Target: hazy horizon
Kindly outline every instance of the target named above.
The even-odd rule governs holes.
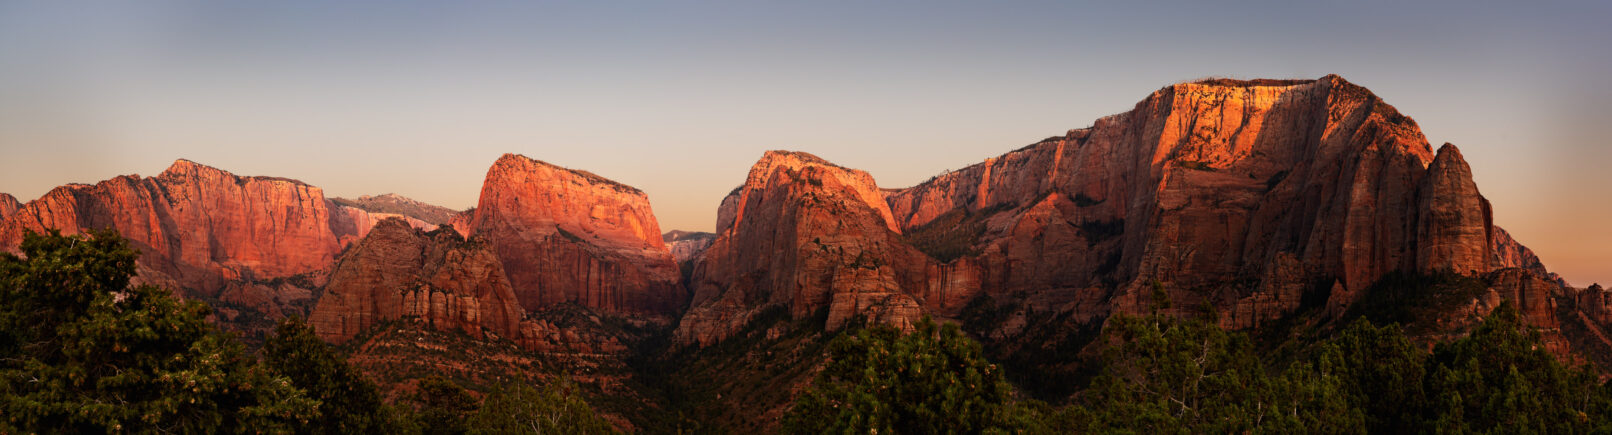
[[[1206,77],[1311,79],[1335,73],[1378,94],[1419,123],[1433,147],[1448,141],[1461,147],[1499,224],[1576,286],[1612,282],[1612,198],[1603,163],[1612,160],[1603,132],[1612,116],[1611,4],[1590,2],[1543,5],[1496,3],[1182,3],[1137,5],[1029,3],[815,3],[807,5],[734,3],[478,4],[281,2],[255,5],[194,2],[108,4],[0,3],[0,190],[26,202],[63,183],[92,183],[125,174],[156,175],[180,157],[236,173],[294,178],[322,188],[330,198],[393,193],[459,210],[475,205],[487,167],[506,151],[597,174],[645,190],[663,230],[712,230],[718,202],[768,148],[804,151],[872,174],[882,188],[903,188],[1126,110],[1167,84]]]

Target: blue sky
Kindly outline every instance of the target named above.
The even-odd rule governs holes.
[[[1128,109],[1150,92],[1173,82],[1209,76],[1311,78],[1334,72],[1373,90],[1420,123],[1431,142],[1459,144],[1503,225],[1575,284],[1612,283],[1612,186],[1603,167],[1612,157],[1604,129],[1612,116],[1612,3],[1356,2],[726,2],[624,2],[512,3],[470,2],[0,2],[0,190],[27,202],[59,184],[96,181],[125,173],[155,174],[181,156],[241,174],[293,177],[323,187],[332,197],[393,192],[458,209],[474,205],[486,169],[501,153],[514,152],[603,175],[648,191],[664,229],[710,230],[718,202],[766,149],[802,150],[872,173],[883,187],[903,187]]]

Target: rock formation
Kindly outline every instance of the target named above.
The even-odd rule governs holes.
[[[22,206],[22,204],[18,202],[16,198],[9,194],[0,193],[0,222],[4,221],[19,210]]]
[[[489,169],[478,205],[468,223],[469,235],[487,240],[503,264],[521,306],[531,312],[556,304],[574,303],[610,314],[630,314],[671,319],[682,310],[687,296],[679,284],[678,271],[663,241],[647,197],[639,190],[587,172],[563,168],[518,155],[506,154]]]
[[[1492,255],[1490,263],[1494,268],[1519,268],[1527,270],[1539,276],[1554,282],[1563,287],[1569,287],[1568,283],[1555,273],[1549,272],[1536,254],[1530,249],[1516,241],[1509,233],[1499,226],[1492,226]]]
[[[1172,85],[1155,92],[1129,112],[1103,118],[1092,125],[887,195],[899,222],[910,231],[949,213],[977,213],[985,228],[971,244],[979,249],[987,294],[1068,289],[1065,304],[1090,306],[1112,285],[1111,309],[1136,313],[1148,308],[1154,282],[1161,284],[1176,307],[1196,307],[1206,302],[1222,310],[1225,326],[1246,327],[1293,312],[1305,296],[1317,294],[1341,307],[1384,274],[1396,270],[1459,269],[1470,274],[1488,272],[1487,202],[1479,196],[1459,152],[1448,144],[1437,159],[1415,123],[1365,89],[1332,75],[1315,81],[1210,81]]]
[[[361,196],[357,199],[333,198],[332,201],[339,205],[359,209],[374,214],[407,216],[432,225],[440,225],[448,223],[458,212],[451,209],[414,200],[397,194],[388,193],[383,195],[373,196]]]
[[[696,262],[690,282],[694,297],[675,334],[679,342],[709,344],[735,333],[751,318],[769,307],[784,307],[796,319],[825,311],[828,327],[837,328],[858,315],[877,322],[907,325],[923,314],[920,298],[929,292],[925,274],[935,262],[902,241],[891,212],[871,176],[862,171],[843,168],[806,153],[769,151],[753,166],[743,186],[723,200],[717,225],[719,236]]]
[[[114,229],[141,251],[136,282],[160,285],[177,291],[181,295],[209,300],[228,326],[242,309],[263,312],[270,320],[291,313],[304,314],[311,303],[311,291],[323,280],[319,272],[329,266],[345,244],[365,235],[375,219],[363,211],[335,205],[325,198],[321,189],[295,180],[271,177],[245,177],[182,159],[157,176],[146,178],[135,175],[121,176],[92,185],[75,184],[58,187],[0,220],[0,249],[15,251],[25,232],[59,229],[65,234],[77,234],[90,229]]]
[[[732,332],[760,307],[785,305],[798,317],[811,310],[857,295],[876,295],[889,312],[951,316],[978,294],[1016,302],[1022,309],[1060,312],[1085,321],[1102,320],[1112,312],[1146,313],[1158,293],[1168,297],[1174,312],[1187,314],[1208,305],[1219,311],[1223,327],[1248,328],[1295,313],[1305,301],[1322,301],[1331,315],[1341,314],[1387,273],[1450,271],[1479,276],[1522,259],[1522,250],[1493,228],[1488,202],[1481,196],[1458,149],[1448,143],[1435,154],[1416,124],[1375,95],[1334,75],[1315,80],[1212,80],[1171,85],[1153,93],[1128,111],[905,189],[878,190],[870,177],[800,153],[769,153],[753,167],[747,182],[720,202],[717,239],[697,263],[690,286],[695,298],[676,335],[685,342],[708,343]]]
[[[490,247],[480,241],[466,241],[456,232],[445,229],[426,233],[397,217],[381,221],[334,266],[324,292],[310,318],[310,323],[322,338],[334,343],[342,343],[375,324],[407,317],[419,319],[441,330],[459,330],[477,338],[491,331],[499,336],[515,338],[524,312],[519,306],[502,266]]]
[[[662,235],[663,242],[667,244],[672,254],[674,262],[680,265],[696,257],[705,251],[716,238],[715,233],[701,232],[692,232],[677,230],[673,230]]]
[[[64,234],[75,234],[88,229],[113,228],[141,250],[139,279],[215,296],[228,280],[280,278],[318,270],[329,264],[341,247],[341,237],[356,235],[353,228],[337,228],[331,206],[319,188],[293,180],[269,177],[243,177],[186,160],[179,160],[157,177],[121,176],[92,185],[75,184],[59,187],[20,209],[0,230],[0,246],[13,251],[26,230],[61,229]]]

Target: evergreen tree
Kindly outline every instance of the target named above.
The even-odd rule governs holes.
[[[1381,433],[1416,427],[1420,421],[1419,412],[1428,405],[1422,381],[1425,376],[1426,353],[1407,338],[1397,324],[1378,328],[1362,317],[1352,323],[1336,336],[1322,344],[1315,357],[1321,371],[1340,380],[1340,386],[1349,406],[1363,412],[1370,432]]]
[[[263,359],[266,366],[276,374],[289,378],[293,385],[305,391],[309,397],[319,401],[318,416],[307,429],[313,433],[394,433],[399,431],[395,413],[384,403],[376,387],[353,369],[322,340],[300,318],[292,316],[277,324],[274,335],[266,340],[263,350]]]
[[[953,323],[939,327],[926,317],[907,335],[889,327],[870,328],[836,338],[830,345],[830,360],[811,388],[798,398],[783,422],[783,431],[791,433],[978,433],[1013,429],[1014,415],[1010,401],[1010,390],[998,368],[982,358],[979,344],[963,335]]]
[[[138,253],[113,232],[92,232],[90,237],[63,236],[54,231],[46,235],[27,233],[20,247],[24,257],[0,253],[0,382],[0,432],[166,432],[207,433],[247,431],[285,432],[313,416],[315,403],[283,378],[274,376],[243,354],[237,343],[216,331],[205,319],[209,308],[199,302],[178,300],[162,289],[145,285],[129,287]]]
[[[1467,337],[1435,347],[1426,383],[1433,404],[1427,415],[1431,429],[1451,432],[1584,433],[1609,416],[1597,404],[1606,403],[1605,390],[1597,387],[1598,381],[1592,371],[1571,369],[1557,361],[1541,344],[1538,332],[1526,325],[1513,305],[1507,301],[1493,312]]]
[[[614,433],[612,425],[595,414],[593,410],[575,391],[576,385],[565,377],[547,384],[540,390],[524,382],[514,382],[503,387],[485,399],[477,413],[472,417],[469,425],[477,432],[499,434],[599,434]]]
[[[415,421],[425,434],[463,434],[469,431],[467,420],[477,409],[478,405],[475,399],[465,389],[454,382],[440,376],[433,375],[419,381],[417,394],[413,397],[416,407]]]

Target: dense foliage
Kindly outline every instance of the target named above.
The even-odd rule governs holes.
[[[318,416],[309,424],[308,431],[315,433],[396,433],[404,430],[405,421],[383,402],[378,389],[350,366],[300,318],[293,317],[284,320],[276,327],[274,335],[265,342],[262,355],[264,363],[274,373],[289,378],[293,386],[304,390],[309,397],[318,401]]]
[[[997,367],[983,358],[978,344],[961,333],[954,323],[938,326],[925,317],[910,334],[888,327],[870,328],[836,338],[829,350],[831,360],[818,377],[813,387],[798,398],[783,423],[785,433],[889,433],[898,431],[909,433],[978,433],[990,430],[1012,429],[1014,422],[1009,401],[1011,390]]]
[[[244,431],[286,432],[309,421],[315,414],[316,402],[248,357],[233,340],[221,335],[206,319],[208,309],[200,303],[178,301],[165,290],[148,285],[128,286],[138,252],[110,231],[66,237],[54,232],[47,235],[27,234],[20,246],[24,258],[0,253],[0,416],[0,432],[163,432],[208,433]]]
[[[590,406],[576,394],[576,385],[567,378],[548,383],[540,389],[523,382],[516,382],[505,386],[488,397],[470,420],[470,424],[481,432],[501,434],[529,433],[538,434],[590,434],[613,433],[613,429],[609,423],[596,415]]]
[[[1262,354],[1246,334],[1221,330],[1212,319],[1178,319],[1158,314],[1169,301],[1156,296],[1154,315],[1111,317],[1083,356],[1093,361],[1095,376],[1061,408],[1017,397],[998,366],[983,358],[979,344],[952,325],[923,320],[907,333],[885,326],[842,332],[827,345],[828,363],[784,415],[781,430],[793,433],[1072,433],[1076,432],[1251,433],[1612,433],[1612,385],[1603,384],[1594,372],[1557,361],[1515,308],[1504,303],[1467,336],[1429,348],[1412,341],[1395,321],[1417,318],[1416,311],[1371,311],[1278,361]],[[282,322],[264,344],[261,362],[208,323],[206,305],[178,300],[156,286],[130,286],[137,252],[115,234],[96,232],[88,236],[26,235],[19,256],[0,253],[0,433],[184,432],[357,433],[610,433],[613,426],[595,414],[568,379],[537,385],[515,380],[481,399],[449,378],[429,377],[415,382],[416,392],[395,407],[385,403],[376,387],[296,317]],[[1476,287],[1460,279],[1399,277],[1409,284],[1435,283],[1434,292],[1398,292],[1401,298],[1441,298]],[[801,361],[825,351],[805,344],[785,361]],[[760,349],[756,341],[736,340],[720,345]],[[798,336],[803,344],[823,336],[814,332]]]
[[[1209,323],[1196,320],[1170,320],[1156,316],[1115,318],[1104,335],[1103,372],[1074,406],[1071,429],[1178,433],[1235,432],[1403,433],[1408,432],[1469,433],[1579,433],[1612,431],[1612,394],[1589,369],[1575,369],[1562,364],[1544,349],[1536,332],[1523,323],[1515,308],[1505,303],[1468,336],[1438,346],[1430,353],[1421,350],[1395,325],[1377,327],[1362,318],[1320,343],[1310,355],[1279,369],[1273,361],[1262,360],[1244,334],[1226,332]]]
[[[113,232],[93,232],[88,236],[67,236],[27,234],[20,247],[23,257],[0,253],[0,433],[106,433],[110,432],[257,433],[606,433],[612,430],[563,381],[538,390],[520,383],[492,395],[485,407],[471,394],[451,381],[438,377],[421,380],[413,406],[400,409],[386,405],[374,385],[358,373],[298,318],[285,319],[265,342],[260,361],[243,352],[235,338],[220,333],[207,319],[209,309],[199,302],[178,300],[163,289],[148,285],[130,286],[138,253]]]

